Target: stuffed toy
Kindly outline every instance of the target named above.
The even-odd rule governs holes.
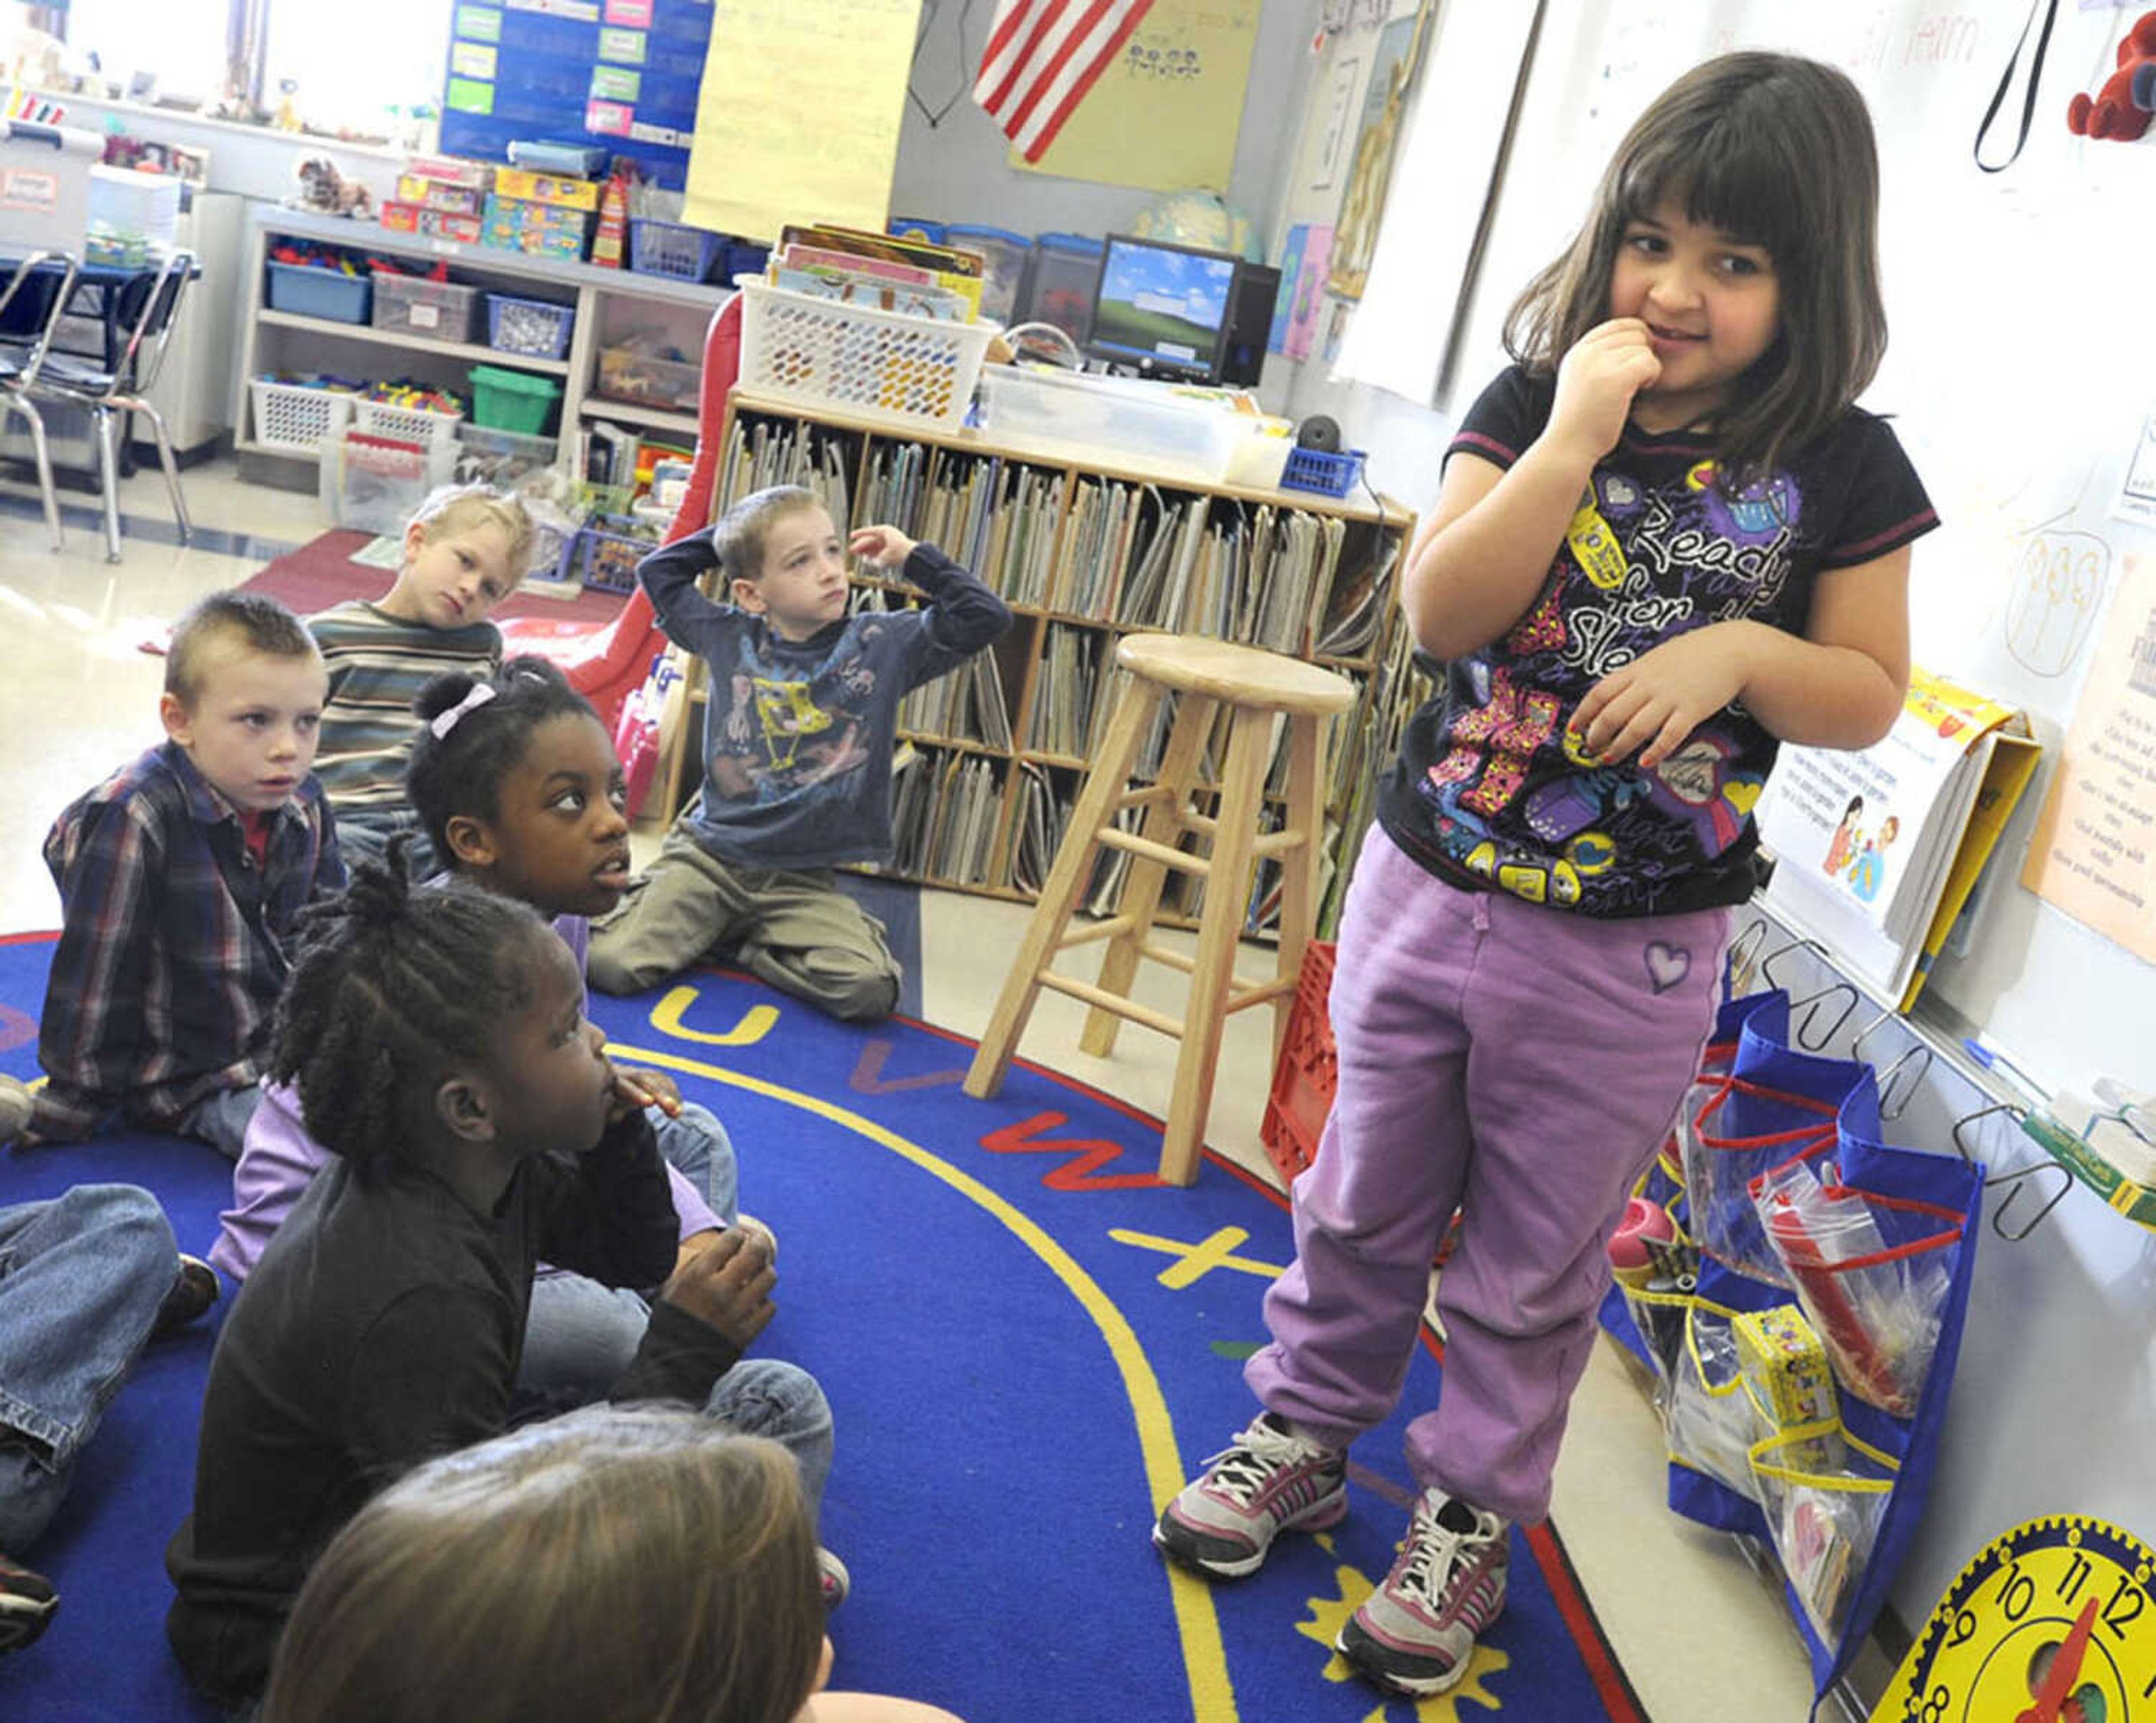
[[[2156,104],[2156,10],[2143,14],[2118,47],[2117,69],[2093,97],[2077,92],[2070,103],[2067,116],[2068,127],[2074,134],[2095,139],[2128,141],[2140,138],[2148,129]]]

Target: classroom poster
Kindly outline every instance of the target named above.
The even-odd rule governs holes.
[[[879,230],[885,225],[920,0],[721,0],[716,3],[687,173],[685,219],[692,225],[770,242],[787,223],[826,223]]]
[[[1312,224],[1307,229],[1295,283],[1293,303],[1281,349],[1285,357],[1300,362],[1311,355],[1325,300],[1324,291],[1334,230],[1331,224]]]
[[[2091,663],[2031,845],[2022,883],[2055,907],[2145,960],[2156,957],[2156,557],[2130,553],[2123,557],[2121,581]]]
[[[1310,231],[1309,223],[1296,223],[1289,228],[1278,265],[1280,280],[1274,315],[1268,333],[1268,352],[1276,354],[1283,354],[1299,286],[1301,267]]]
[[[1009,164],[1016,169],[1163,192],[1199,188],[1225,196],[1229,188],[1258,20],[1259,0],[1155,0],[1114,61],[1106,65],[1037,162],[1027,162],[1015,146],[1008,153]]]

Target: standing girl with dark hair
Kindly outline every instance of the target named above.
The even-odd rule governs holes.
[[[250,1277],[220,1335],[205,1393],[192,1513],[170,1542],[167,1563],[178,1592],[167,1632],[192,1679],[213,1700],[242,1705],[262,1687],[281,1623],[313,1560],[347,1518],[383,1484],[424,1458],[488,1439],[506,1426],[535,1265],[541,1257],[618,1287],[663,1285],[634,1360],[610,1391],[615,1400],[671,1399],[701,1407],[773,1314],[770,1262],[761,1242],[733,1232],[675,1267],[676,1219],[649,1121],[604,1056],[572,954],[526,905],[466,887],[412,890],[395,856],[387,868],[364,863],[349,893],[309,912],[305,944],[280,1009],[270,1074],[297,1090],[311,1132],[338,1160],[314,1181]],[[739,1427],[783,1432],[752,1422],[750,1399],[730,1410]]]
[[[1900,709],[1907,675],[1907,546],[1937,520],[1887,424],[1854,406],[1885,348],[1876,265],[1876,160],[1863,100],[1840,72],[1801,59],[1748,52],[1696,67],[1651,105],[1618,147],[1586,226],[1514,306],[1507,337],[1516,361],[1470,409],[1450,445],[1439,500],[1409,557],[1402,604],[1422,649],[1445,662],[1441,687],[1410,723],[1351,885],[1332,994],[1339,1088],[1314,1166],[1293,1187],[1297,1258],[1265,1301],[1272,1340],[1245,1371],[1264,1411],[1160,1515],[1154,1539],[1172,1557],[1214,1576],[1254,1571],[1278,1530],[1329,1526],[1346,1512],[1345,1449],[1396,1404],[1425,1303],[1430,1258],[1455,1208],[1465,1227],[1436,1294],[1447,1342],[1440,1404],[1409,1425],[1406,1456],[1421,1495],[1392,1572],[1344,1625],[1337,1648],[1379,1684],[1417,1696],[1452,1687],[1504,1602],[1509,1527],[1543,1519],[1568,1402],[1588,1360],[1615,1219],[1681,1102],[1710,1028],[1730,912],[1753,887],[1752,807],[1779,741],[1857,748],[1883,736]]]

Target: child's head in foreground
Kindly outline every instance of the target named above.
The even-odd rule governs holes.
[[[270,1074],[296,1089],[309,1134],[370,1180],[401,1161],[440,1171],[458,1162],[506,1170],[540,1152],[583,1153],[603,1135],[615,1092],[600,1032],[583,1017],[583,978],[568,946],[522,901],[467,887],[417,889],[405,878],[403,839],[392,841],[390,867],[361,862],[346,892],[303,911],[300,947],[277,1012]]]
[[[159,714],[167,736],[182,748],[206,780],[239,810],[258,814],[286,803],[308,775],[315,755],[328,676],[305,625],[280,603],[259,594],[233,590],[213,594],[191,607],[175,625],[167,651]]]
[[[793,1458],[770,1440],[734,1434],[687,1411],[593,1407],[429,1462],[390,1487],[345,1526],[312,1570],[284,1633],[263,1712],[266,1723],[567,1723],[612,1716],[654,1723],[790,1723],[822,1681],[828,1650],[812,1524]]]
[[[732,601],[743,609],[765,616],[783,639],[803,640],[846,614],[848,591],[845,546],[824,502],[813,492],[800,486],[780,486],[753,492],[729,507],[714,527],[713,541]]]
[[[1747,51],[1710,59],[1682,75],[1647,108],[1619,145],[1598,187],[1592,212],[1568,249],[1539,274],[1511,309],[1505,340],[1515,359],[1547,375],[1588,330],[1611,317],[1642,315],[1624,294],[1627,260],[1667,251],[1669,230],[1687,224],[1726,239],[1739,251],[1762,255],[1777,301],[1763,350],[1727,384],[1713,422],[1717,455],[1732,476],[1756,477],[1833,424],[1868,384],[1884,352],[1887,333],[1876,265],[1877,161],[1872,129],[1861,93],[1836,68],[1790,55]],[[1737,258],[1748,272],[1761,260]]]
[[[377,607],[401,620],[440,630],[463,628],[483,620],[514,591],[528,570],[534,547],[535,525],[519,498],[482,484],[439,488],[424,500],[404,530],[403,561],[396,583]]]

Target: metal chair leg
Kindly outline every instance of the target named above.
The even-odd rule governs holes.
[[[191,542],[192,527],[182,492],[176,455],[160,411],[146,399],[134,398],[126,404],[134,409],[141,411],[150,421],[181,542],[184,544]]]
[[[22,414],[29,429],[33,454],[33,463],[53,549],[57,553],[64,549],[64,535],[49,456],[49,444],[41,414],[33,402],[27,397],[10,393],[5,397],[7,405]]]
[[[118,481],[114,415],[110,406],[100,404],[93,409],[98,445],[108,563],[116,563],[122,560],[117,490]]]

